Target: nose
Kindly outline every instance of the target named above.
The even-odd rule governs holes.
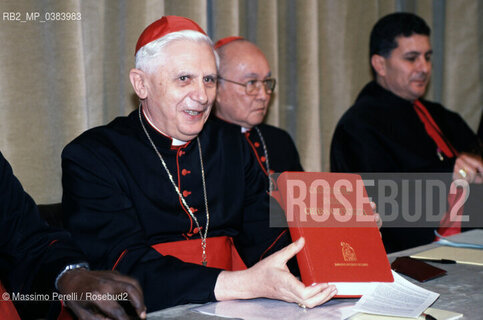
[[[192,99],[204,105],[208,102],[208,94],[206,86],[203,80],[202,78],[199,82],[198,80],[196,84],[192,94]]]
[[[263,83],[260,83],[260,88],[259,86],[258,91],[256,95],[256,98],[260,100],[265,100],[269,99],[270,95],[271,94],[267,93],[267,89],[265,87]]]
[[[430,72],[432,67],[431,61],[425,58],[426,57],[421,57],[421,59],[419,59],[419,70],[422,72],[426,73],[426,74]]]

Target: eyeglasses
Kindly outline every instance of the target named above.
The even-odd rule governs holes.
[[[274,90],[276,85],[276,79],[272,78],[268,78],[263,80],[250,80],[245,83],[242,83],[226,79],[219,76],[218,77],[219,80],[222,80],[242,86],[244,86],[246,90],[246,94],[249,95],[256,95],[259,91],[263,85],[264,89],[267,94],[271,94]]]

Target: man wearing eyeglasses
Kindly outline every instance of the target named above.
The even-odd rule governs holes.
[[[216,117],[227,122],[240,127],[240,131],[244,135],[257,159],[261,169],[268,177],[269,173],[288,171],[303,171],[295,144],[287,132],[281,129],[262,123],[266,114],[271,97],[276,85],[276,80],[272,77],[268,61],[259,48],[247,40],[241,37],[234,36],[221,39],[215,45],[220,61],[215,113]]]

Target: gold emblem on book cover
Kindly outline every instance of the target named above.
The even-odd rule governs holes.
[[[357,261],[357,259],[355,251],[350,245],[350,244],[345,242],[341,242],[342,252],[342,256],[343,254],[344,261],[349,262]]]

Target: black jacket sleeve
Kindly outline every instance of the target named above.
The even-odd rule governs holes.
[[[75,247],[67,232],[50,228],[40,217],[36,206],[33,200],[23,189],[19,181],[13,174],[12,169],[0,152],[0,217],[1,221],[0,248],[1,255],[0,262],[2,281],[8,289],[14,292],[26,292],[30,291],[43,292],[53,292],[55,279],[66,265],[86,260],[81,251]]]

